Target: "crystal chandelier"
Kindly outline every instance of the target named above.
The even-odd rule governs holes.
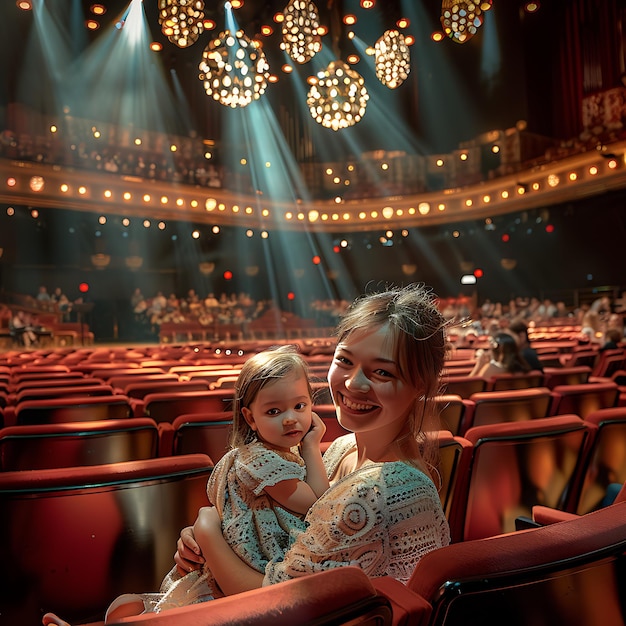
[[[210,42],[203,51],[202,60],[199,65],[200,72],[199,77],[203,82],[206,93],[222,104],[231,108],[244,107],[261,96],[266,91],[269,74],[269,66],[261,48],[240,30],[235,33],[226,30]]]
[[[441,23],[447,36],[454,41],[458,43],[465,43],[475,35],[478,29],[483,23],[483,13],[491,8],[492,0],[443,0],[442,3]]]
[[[404,36],[398,30],[387,30],[377,41],[375,45],[375,63],[376,75],[380,82],[391,89],[395,89],[405,81],[410,71],[410,54],[409,49],[405,42]]]
[[[322,47],[321,38],[317,30],[319,26],[318,10],[314,2],[303,0],[291,0],[283,12],[284,18],[282,29],[282,41],[279,47],[286,52],[293,61],[302,64],[308,62]]]
[[[364,114],[369,96],[365,86],[363,77],[341,60],[330,62],[327,68],[317,74],[317,79],[308,92],[307,101],[312,117],[323,126],[336,131],[342,128],[350,127],[359,122]]]
[[[204,7],[204,0],[159,0],[159,22],[162,32],[170,42],[182,48],[188,47],[197,41],[203,31]]]

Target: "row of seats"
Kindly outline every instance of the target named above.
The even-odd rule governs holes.
[[[563,415],[520,422],[500,423],[472,427],[462,437],[445,430],[438,431],[440,455],[441,500],[457,541],[509,531],[520,509],[528,509],[535,504],[547,503],[556,508],[576,512],[587,512],[597,507],[610,483],[626,481],[626,407],[597,410],[583,420],[576,415]],[[70,468],[194,454],[205,454],[214,465],[227,450],[232,420],[230,413],[200,414],[180,415],[172,424],[158,424],[150,418],[7,427],[0,432],[0,475],[31,470],[43,471],[54,468]],[[330,426],[330,434],[323,443],[325,449],[336,436],[345,432],[331,414],[332,407],[320,406],[320,413]]]
[[[520,626],[535,626],[539,624],[584,624],[588,626],[623,626],[626,622],[626,610],[621,595],[626,583],[626,536],[623,531],[626,520],[626,487],[617,502],[602,510],[569,520],[486,539],[454,544],[424,555],[406,586],[388,577],[370,579],[358,568],[351,566],[319,573],[202,604],[173,609],[162,613],[124,618],[115,623],[140,626],[235,626],[291,626],[295,624],[325,626],[498,626],[511,623]],[[89,626],[103,626],[99,619]]]
[[[511,623],[523,625],[577,623],[588,625],[624,624],[626,610],[620,595],[625,583],[626,505],[619,496],[616,504],[547,527],[501,533],[485,538],[463,540],[424,556],[406,587],[391,578],[369,579],[358,568],[342,568],[201,605],[125,619],[119,623],[161,626],[213,624],[371,624],[475,625]],[[189,455],[81,468],[0,474],[0,559],[10,575],[0,589],[0,615],[10,624],[38,624],[44,611],[54,611],[76,624],[99,623],[110,600],[122,592],[156,589],[162,576],[172,565],[172,551],[180,529],[194,519],[197,508],[206,502],[205,484],[212,465],[205,455]]]

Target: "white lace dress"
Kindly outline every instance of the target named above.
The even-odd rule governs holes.
[[[288,479],[306,480],[305,463],[295,449],[291,452],[280,452],[268,449],[261,442],[255,442],[230,451],[216,464],[207,484],[208,499],[218,510],[222,523],[222,531],[226,540],[242,560],[261,573],[269,562],[282,557],[288,549],[291,528],[305,529],[305,524],[301,517],[283,508],[265,494],[264,488]],[[181,577],[175,567],[165,577],[158,593],[140,594],[147,612],[158,612],[171,608],[198,603],[224,596],[206,565],[202,570],[198,570]]]
[[[292,532],[292,544],[283,558],[271,561],[266,568],[264,586],[292,578],[347,565],[358,565],[369,577],[390,576],[406,584],[422,555],[450,543],[449,526],[443,511],[438,493],[431,479],[418,469],[406,463],[399,461],[367,464],[337,481],[310,509],[305,519],[307,526],[306,532],[295,528]],[[334,440],[324,455],[324,461],[328,475],[331,480],[343,458],[357,448],[353,433]]]
[[[271,507],[261,489],[289,477],[297,477],[298,467],[304,472],[301,459],[271,458],[278,455],[258,444],[262,450],[252,446],[249,457],[236,450],[230,452],[218,463],[208,483],[208,496],[222,514],[222,528],[228,543],[246,562],[259,571],[265,570],[264,586],[348,564],[359,566],[370,578],[388,575],[406,584],[422,555],[450,543],[449,527],[436,489],[431,479],[418,469],[404,462],[369,463],[333,483],[311,508],[304,521],[278,506]],[[147,612],[207,601],[223,595],[206,567],[180,578],[174,567],[164,580],[159,593],[142,595]],[[331,482],[343,458],[357,449],[355,437],[349,434],[335,440],[324,454],[324,463]]]

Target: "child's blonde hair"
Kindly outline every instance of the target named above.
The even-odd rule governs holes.
[[[230,444],[233,448],[249,443],[256,438],[256,433],[250,427],[242,415],[242,408],[249,408],[261,389],[270,384],[292,373],[302,373],[306,378],[309,395],[312,399],[313,394],[309,378],[308,364],[293,345],[285,345],[268,349],[251,356],[243,365],[235,385],[233,404],[233,425]]]

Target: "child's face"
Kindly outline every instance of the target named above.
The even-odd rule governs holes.
[[[294,372],[281,379],[271,383],[262,388],[250,406],[242,408],[242,414],[251,428],[256,432],[259,439],[271,447],[281,450],[287,450],[298,445],[310,429],[312,422],[312,401],[310,396],[306,376],[302,373]]]

